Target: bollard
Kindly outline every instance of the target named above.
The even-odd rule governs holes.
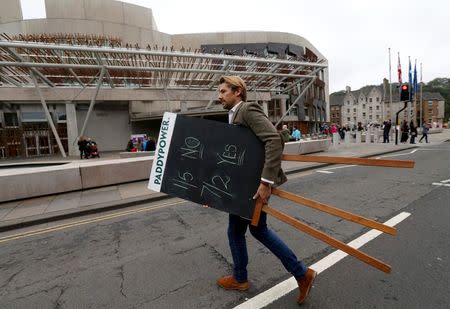
[[[356,140],[355,142],[359,144],[360,142],[361,144],[361,134],[362,136],[361,131],[357,131],[356,134]]]
[[[346,148],[347,147],[351,146],[350,145],[350,141],[351,133],[350,131],[346,131],[345,133],[345,137],[344,139]]]
[[[339,135],[338,133],[334,133],[333,132],[332,137],[333,146],[337,146],[339,143]]]
[[[374,141],[372,142],[377,143],[379,142],[379,136],[378,134],[379,132],[377,128],[375,128],[373,129]]]
[[[366,140],[365,142],[369,144],[371,143],[371,128],[369,127],[366,132]]]

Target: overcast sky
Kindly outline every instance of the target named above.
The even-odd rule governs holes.
[[[371,0],[277,0],[234,0],[222,1],[200,0],[123,0],[123,1],[151,8],[159,31],[171,34],[206,32],[251,31],[276,31],[293,33],[302,36],[312,43],[329,61],[330,92],[342,90],[348,85],[355,90],[367,84],[381,84],[383,78],[389,78],[389,63],[388,48],[391,48],[392,82],[397,81],[397,52],[400,52],[403,75],[403,81],[407,80],[408,56],[411,56],[412,67],[417,58],[418,78],[420,82],[419,62],[423,62],[423,81],[427,82],[437,77],[450,77],[450,2],[446,0],[411,0],[407,1]],[[45,14],[38,6],[44,0],[22,0],[24,17],[31,17]]]

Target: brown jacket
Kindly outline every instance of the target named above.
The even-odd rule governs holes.
[[[238,125],[250,128],[263,143],[265,148],[265,161],[261,177],[269,180],[274,181],[275,185],[280,185],[288,180],[287,179],[281,167],[281,157],[283,149],[283,142],[279,134],[276,129],[264,113],[260,105],[256,103],[242,102],[238,107],[233,116],[232,123]]]

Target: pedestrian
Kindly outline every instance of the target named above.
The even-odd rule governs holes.
[[[156,143],[155,140],[151,137],[149,137],[146,145],[145,151],[155,151],[156,147]]]
[[[409,129],[408,124],[406,120],[403,120],[401,127],[401,143],[406,143],[408,140],[409,133]]]
[[[300,129],[299,131],[295,125],[293,128],[292,136],[291,134],[292,139],[296,140],[294,141],[299,141],[301,138],[301,134]]]
[[[83,159],[83,156],[85,156],[87,160],[86,153],[87,155],[87,141],[85,137],[84,136],[80,136],[77,144],[78,144],[80,155],[80,159]]]
[[[428,135],[429,129],[427,123],[423,122],[422,127],[422,136],[419,141],[419,143],[421,143],[423,138],[425,138],[426,143],[429,143],[428,139]]]
[[[130,139],[127,144],[126,149],[127,152],[131,152],[131,151],[134,146],[133,144],[133,140],[131,139]]]
[[[276,129],[267,117],[260,105],[255,102],[246,102],[247,89],[244,81],[239,76],[223,76],[219,82],[219,100],[225,109],[229,111],[228,117],[229,123],[250,128],[265,146],[265,160],[260,183],[254,198],[260,198],[265,205],[271,194],[271,186],[283,184],[287,179],[281,168],[282,143],[281,138]],[[232,275],[222,277],[218,279],[217,284],[224,289],[245,290],[249,289],[247,273],[248,256],[245,235],[248,227],[251,234],[269,249],[274,255],[278,257],[288,272],[292,274],[297,281],[300,292],[297,302],[301,304],[305,301],[317,273],[312,269],[307,267],[299,260],[288,246],[272,231],[267,227],[267,214],[262,212],[257,226],[250,225],[250,220],[231,214],[229,215],[228,234],[229,243],[234,265]]]
[[[387,122],[386,120],[383,127],[383,143],[389,143],[389,137],[392,124],[390,118]]]
[[[415,125],[413,120],[411,120],[410,123],[410,137],[411,135],[410,140],[410,142],[411,144],[415,144],[415,139],[417,135],[417,127]]]
[[[288,142],[290,139],[290,133],[288,128],[287,125],[283,125],[282,128],[281,132],[280,130],[280,135],[283,141],[284,142]]]
[[[338,132],[337,127],[335,123],[334,122],[331,126],[330,130],[331,134],[337,133]]]

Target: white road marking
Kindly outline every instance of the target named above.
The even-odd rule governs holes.
[[[298,288],[298,285],[294,277],[286,280],[263,292],[233,308],[236,309],[248,309],[263,308],[281,297]],[[348,255],[341,250],[337,250],[321,260],[310,266],[312,268],[318,272],[318,275],[325,270],[338,262]],[[350,246],[357,249],[382,234],[382,232],[373,229],[347,244]],[[411,214],[407,212],[403,212],[383,223],[392,227],[409,217]]]
[[[355,165],[344,165],[342,166],[332,167],[321,170],[318,170],[315,172],[327,174],[331,174],[334,173],[329,170],[340,169],[350,167],[357,166]]]
[[[446,183],[450,182],[450,179],[445,180],[439,181],[442,183]]]
[[[315,171],[319,173],[329,174],[333,174],[334,172],[329,171],[325,170],[317,170],[319,171]]]
[[[408,155],[416,152],[419,149],[415,149],[410,152],[402,153],[398,154],[394,154],[388,155],[380,156],[380,158],[390,157],[394,157],[399,156]]]
[[[442,183],[432,183],[432,185],[441,186],[445,186],[450,187],[450,184]]]

